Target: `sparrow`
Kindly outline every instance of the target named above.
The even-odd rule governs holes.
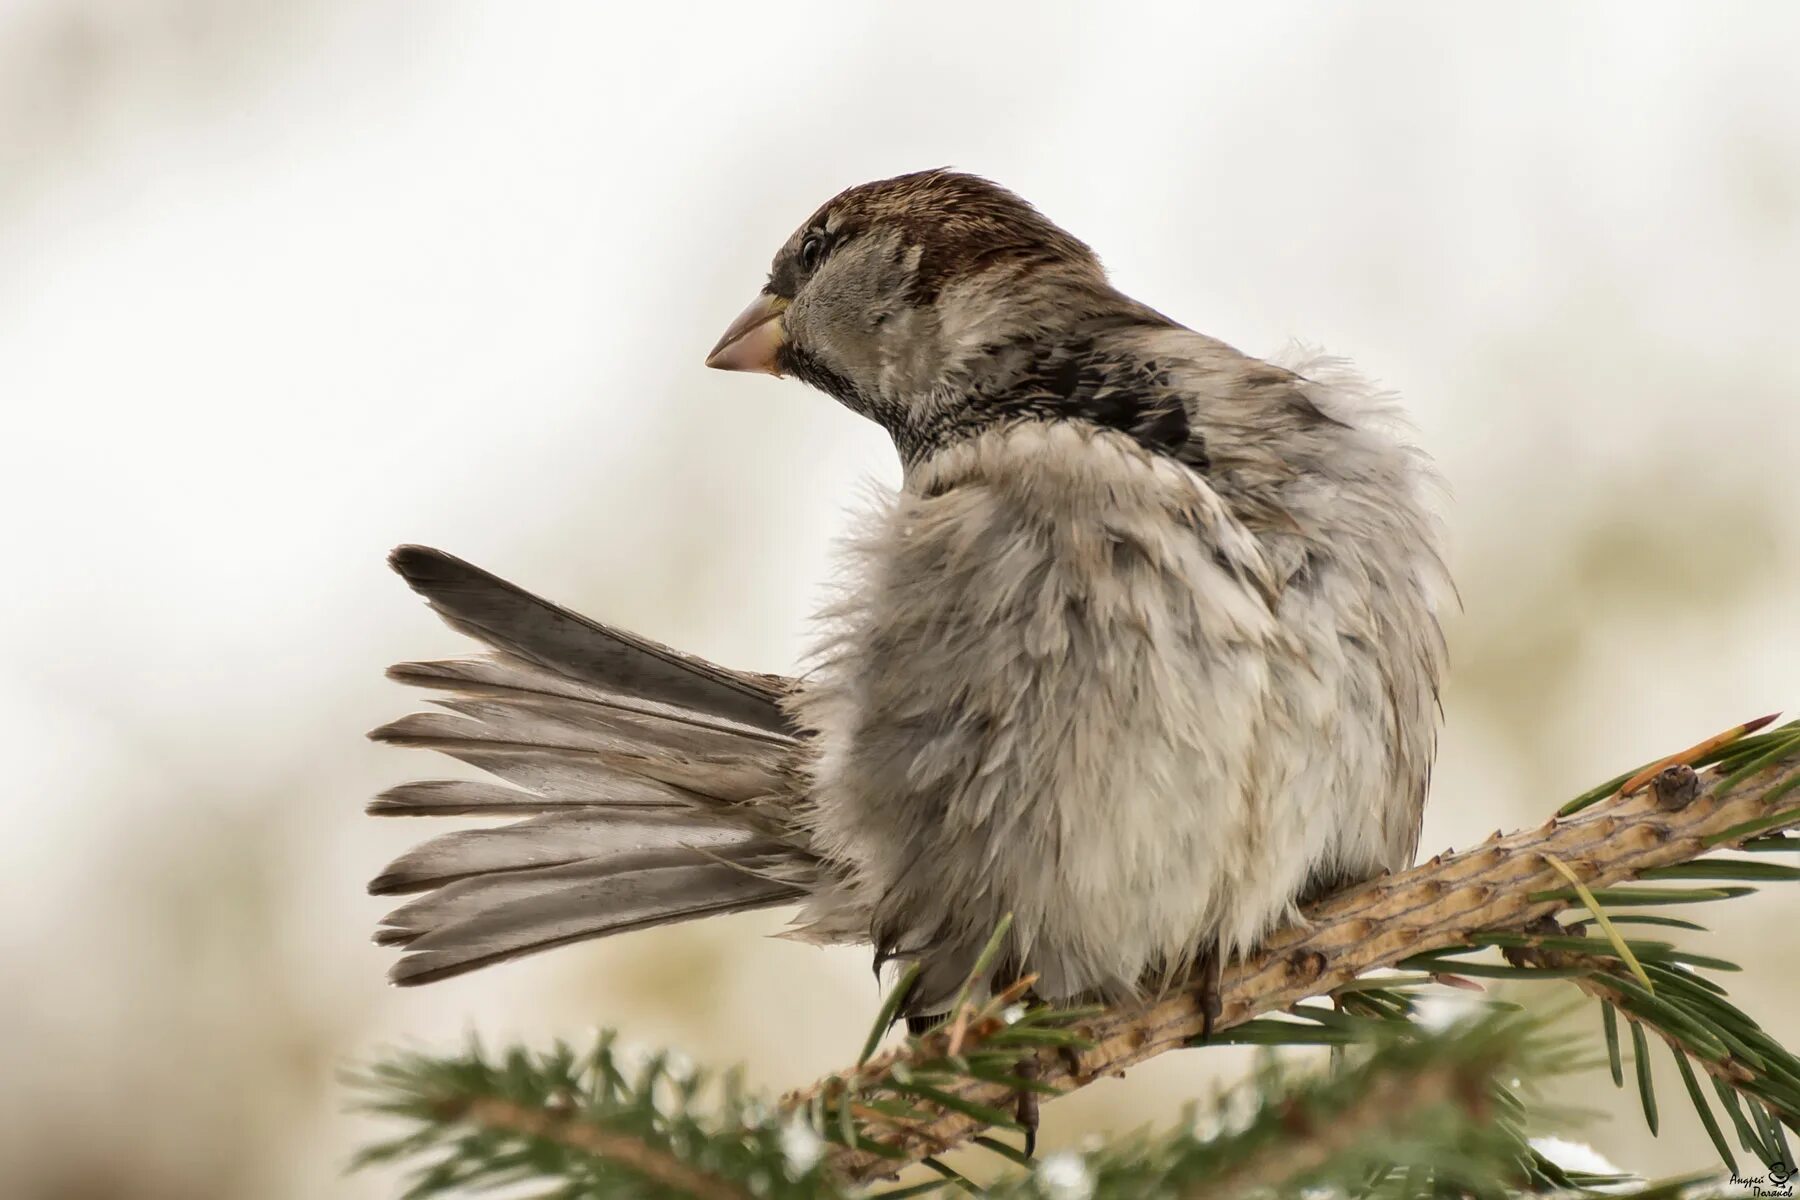
[[[449,624],[485,645],[481,657],[395,666],[392,678],[439,692],[441,712],[408,716],[370,736],[445,752],[494,778],[408,782],[373,801],[374,814],[497,817],[509,823],[442,834],[400,857],[371,883],[372,892],[419,894],[385,918],[376,940],[402,949],[393,982],[421,984],[566,943],[721,913],[796,905],[791,937],[873,947],[877,961],[920,966],[902,1011],[920,1022],[950,1005],[1005,915],[1000,984],[1030,975],[1042,1000],[1131,1000],[1197,974],[1215,1016],[1219,965],[1253,947],[1309,898],[1411,863],[1435,750],[1444,645],[1437,616],[1451,593],[1429,498],[1436,477],[1383,396],[1338,360],[1304,349],[1267,362],[1188,328],[1113,288],[1095,253],[1012,192],[973,175],[934,169],[849,188],[819,208],[776,252],[767,282],[705,360],[710,367],[796,377],[884,428],[898,453],[903,483],[868,512],[843,549],[846,586],[824,613],[810,670],[797,679],[728,669],[577,615],[440,551],[403,545],[391,564]]]

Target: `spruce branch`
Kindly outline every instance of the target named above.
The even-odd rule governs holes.
[[[1547,1022],[1495,1007],[1483,1017],[1434,1028],[1415,1022],[1339,1015],[1335,1021],[1365,1052],[1354,1068],[1297,1075],[1273,1056],[1201,1119],[1190,1116],[1169,1133],[1131,1138],[1084,1156],[1061,1154],[1035,1163],[1006,1156],[1027,1169],[981,1188],[933,1158],[925,1162],[941,1179],[878,1194],[888,1198],[940,1192],[947,1187],[1006,1200],[1063,1200],[1074,1193],[1096,1200],[1210,1200],[1298,1196],[1318,1189],[1390,1200],[1433,1200],[1446,1194],[1495,1200],[1551,1186],[1575,1192],[1628,1179],[1560,1172],[1524,1140],[1519,1075],[1533,1080],[1569,1066],[1568,1037],[1551,1037]],[[659,1057],[629,1080],[605,1039],[589,1056],[560,1047],[543,1057],[512,1050],[495,1060],[476,1046],[451,1061],[409,1056],[377,1068],[361,1081],[373,1098],[369,1108],[409,1121],[412,1131],[366,1153],[362,1161],[427,1160],[415,1172],[411,1198],[466,1193],[536,1183],[556,1186],[533,1195],[571,1200],[621,1196],[739,1200],[765,1196],[847,1200],[855,1189],[820,1169],[823,1143],[804,1126],[728,1089],[717,1107],[703,1103],[704,1079],[670,1073]]]
[[[1531,1151],[1522,1133],[1505,1118],[1500,1081],[1523,1075],[1539,1079],[1557,1069],[1557,1045],[1536,1022],[1513,1013],[1492,1014],[1433,1034],[1415,1025],[1370,1020],[1360,1032],[1373,1051],[1354,1068],[1292,1080],[1273,1058],[1222,1107],[1236,1115],[1234,1128],[1203,1133],[1185,1127],[1157,1137],[1138,1137],[1082,1157],[1046,1160],[1033,1175],[1009,1180],[986,1193],[1000,1200],[1049,1200],[1077,1189],[1066,1186],[1077,1171],[1088,1195],[1201,1200],[1296,1196],[1317,1189],[1329,1194],[1504,1196],[1533,1182]]]
[[[1754,722],[1654,765],[1659,773],[1692,761],[1713,764],[1681,804],[1671,804],[1670,789],[1648,788],[1632,796],[1617,793],[1640,772],[1630,772],[1584,795],[1537,829],[1495,836],[1469,852],[1440,854],[1421,866],[1335,894],[1306,912],[1307,922],[1278,931],[1257,953],[1224,969],[1219,1032],[1353,985],[1359,975],[1405,963],[1464,974],[1515,974],[1519,969],[1433,961],[1431,953],[1475,948],[1489,931],[1524,930],[1584,900],[1550,861],[1567,863],[1594,902],[1611,908],[1727,899],[1755,889],[1735,886],[1703,888],[1620,887],[1694,862],[1717,850],[1765,848],[1755,844],[1800,821],[1800,729],[1793,724],[1761,735],[1743,736],[1765,722]],[[960,1022],[961,1055],[951,1055],[946,1033],[937,1030],[786,1098],[787,1110],[811,1115],[822,1129],[828,1112],[861,1108],[893,1115],[833,1148],[836,1169],[852,1182],[877,1178],[961,1144],[990,1127],[1012,1128],[1011,1106],[1022,1085],[1046,1098],[1065,1094],[1167,1051],[1197,1044],[1203,1019],[1196,993],[1186,988],[1150,1003],[1096,1012],[1026,1014],[1029,1021],[1008,1025],[992,1012]],[[1533,977],[1586,976],[1586,966],[1531,967]]]
[[[474,1043],[462,1055],[442,1060],[409,1053],[381,1063],[350,1080],[367,1098],[364,1109],[405,1122],[407,1132],[361,1152],[354,1165],[403,1160],[415,1164],[408,1199],[457,1194],[530,1181],[556,1181],[563,1186],[547,1195],[574,1197],[626,1195],[659,1200],[834,1200],[842,1194],[823,1162],[818,1136],[743,1096],[734,1077],[716,1086],[704,1075],[673,1070],[662,1055],[629,1072],[606,1034],[592,1050],[581,1054],[560,1043],[544,1055],[513,1049],[496,1061]]]
[[[479,1096],[460,1101],[447,1099],[437,1107],[440,1120],[462,1122],[480,1129],[515,1135],[526,1141],[541,1140],[614,1162],[652,1182],[700,1200],[750,1200],[750,1193],[719,1177],[688,1166],[673,1155],[661,1151],[641,1137],[610,1130],[599,1124],[493,1096]]]
[[[1513,961],[1582,970],[1571,982],[1602,1005],[1610,1061],[1619,1062],[1617,1020],[1622,1015],[1631,1029],[1639,1096],[1654,1134],[1656,1105],[1647,1056],[1646,1030],[1660,1040],[1674,1058],[1691,1104],[1725,1166],[1736,1174],[1737,1163],[1694,1073],[1706,1075],[1739,1132],[1743,1148],[1762,1162],[1793,1161],[1780,1126],[1800,1129],[1800,1059],[1768,1035],[1755,1021],[1730,1002],[1721,989],[1673,956],[1663,956],[1659,942],[1646,964],[1650,987],[1623,975],[1617,960],[1559,948],[1572,939],[1539,939],[1536,945],[1506,952]],[[1623,1086],[1622,1071],[1614,1065],[1614,1085]],[[1755,1120],[1743,1117],[1746,1108]]]
[[[1800,1122],[1800,1061],[1726,1000],[1709,973],[1737,967],[1643,935],[1644,931],[1702,929],[1655,907],[1729,899],[1762,883],[1800,880],[1800,870],[1765,857],[1800,845],[1780,830],[1800,824],[1800,725],[1754,735],[1744,726],[1577,797],[1552,821],[1330,897],[1223,975],[1224,1006],[1210,1044],[1333,1047],[1331,1071],[1295,1080],[1269,1055],[1253,1080],[1211,1122],[1034,1163],[988,1131],[1019,1128],[1020,1095],[1049,1100],[1167,1050],[1198,1044],[1204,1015],[1191,990],[1123,1009],[1029,1006],[1030,978],[992,989],[973,976],[940,1028],[880,1052],[901,995],[890,995],[856,1065],[768,1106],[655,1058],[628,1072],[607,1036],[591,1051],[484,1053],[478,1045],[451,1059],[408,1054],[375,1066],[358,1080],[371,1110],[405,1122],[406,1130],[359,1159],[414,1163],[410,1198],[548,1183],[547,1198],[618,1196],[838,1200],[919,1162],[940,1178],[878,1194],[894,1197],[958,1190],[1023,1200],[1080,1194],[1099,1200],[1291,1196],[1319,1187],[1347,1196],[1413,1200],[1453,1194],[1487,1200],[1557,1191],[1578,1195],[1636,1180],[1566,1171],[1529,1146],[1519,1082],[1571,1065],[1575,1057],[1503,1002],[1483,998],[1488,1017],[1446,1029],[1421,1017],[1421,993],[1436,982],[1475,988],[1474,979],[1567,979],[1600,1004],[1612,1078],[1625,1087],[1621,1032],[1631,1038],[1637,1087],[1653,1130],[1658,1119],[1646,1048],[1658,1040],[1673,1053],[1686,1090],[1724,1163],[1737,1172],[1727,1134],[1764,1164],[1793,1161],[1782,1126]],[[983,1190],[936,1157],[967,1143],[983,1147],[1016,1168]],[[1680,1179],[1628,1193],[1646,1199],[1683,1195]],[[982,958],[996,962],[1003,928]],[[1716,1117],[1700,1080],[1718,1096]]]

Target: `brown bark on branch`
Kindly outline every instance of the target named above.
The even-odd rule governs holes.
[[[1793,753],[1720,792],[1718,772],[1702,775],[1701,795],[1681,807],[1665,808],[1651,792],[1609,800],[1534,829],[1494,838],[1467,852],[1442,854],[1415,868],[1343,891],[1307,909],[1308,925],[1282,928],[1252,957],[1227,966],[1223,974],[1223,1009],[1215,1028],[1224,1029],[1331,991],[1363,974],[1423,952],[1457,946],[1479,931],[1516,930],[1571,905],[1569,900],[1531,900],[1531,894],[1566,890],[1567,881],[1544,856],[1551,855],[1568,865],[1588,887],[1597,889],[1628,881],[1644,870],[1681,863],[1800,822],[1800,753]],[[1110,1010],[1073,1028],[1094,1044],[1078,1054],[1044,1048],[1026,1059],[1037,1080],[1063,1094],[1192,1041],[1202,1030],[1202,1013],[1194,992],[1185,989],[1152,1003]],[[964,1142],[987,1128],[980,1118],[940,1105],[933,1120],[875,1135],[902,1155],[897,1158],[839,1147],[834,1162],[845,1179],[859,1182],[895,1173],[908,1164]],[[1015,1091],[1005,1084],[970,1078],[947,1089],[955,1100],[994,1109],[1008,1109]],[[857,1090],[875,1083],[908,1056],[905,1047],[826,1082],[828,1088],[846,1081]],[[1788,821],[1710,845],[1720,833],[1784,810]],[[793,1107],[808,1102],[814,1089],[788,1098]]]

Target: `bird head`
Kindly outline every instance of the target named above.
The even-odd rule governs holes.
[[[763,291],[729,327],[706,361],[715,368],[796,376],[886,427],[904,454],[931,430],[980,415],[966,411],[1033,359],[1041,346],[1108,315],[1162,320],[1113,291],[1094,253],[1015,194],[976,176],[933,169],[849,188],[820,207],[777,251]]]

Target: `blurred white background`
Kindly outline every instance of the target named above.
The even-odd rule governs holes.
[[[606,1023],[710,1061],[742,1060],[773,1093],[851,1057],[878,998],[864,958],[770,940],[779,912],[636,935],[413,992],[387,989],[362,882],[422,829],[360,816],[374,790],[439,766],[359,737],[409,704],[379,673],[388,662],[460,649],[381,565],[396,541],[436,543],[593,614],[744,668],[791,669],[858,481],[898,474],[882,435],[798,384],[703,371],[699,361],[794,225],[843,185],[946,163],[1006,182],[1098,248],[1127,292],[1244,349],[1272,351],[1294,334],[1326,344],[1401,392],[1445,472],[1465,615],[1454,622],[1445,747],[1422,846],[1431,851],[1529,820],[1619,769],[1800,697],[1799,357],[1800,6],[1764,5],[1098,4],[409,4],[321,0],[0,0],[0,688],[7,742],[0,863],[0,1157],[11,1195],[48,1198],[389,1196],[394,1177],[340,1173],[367,1132],[333,1073],[396,1040],[446,1046],[467,1030],[542,1040]],[[1794,897],[1775,892],[1715,910],[1711,951],[1750,962],[1738,999],[1791,1044],[1800,1040]],[[1241,1057],[1181,1054],[1046,1110],[1049,1143],[1168,1117]],[[1617,1115],[1576,1132],[1624,1164],[1653,1173],[1707,1163],[1706,1139],[1676,1100],[1652,1143],[1633,1103],[1585,1077],[1564,1093]]]

